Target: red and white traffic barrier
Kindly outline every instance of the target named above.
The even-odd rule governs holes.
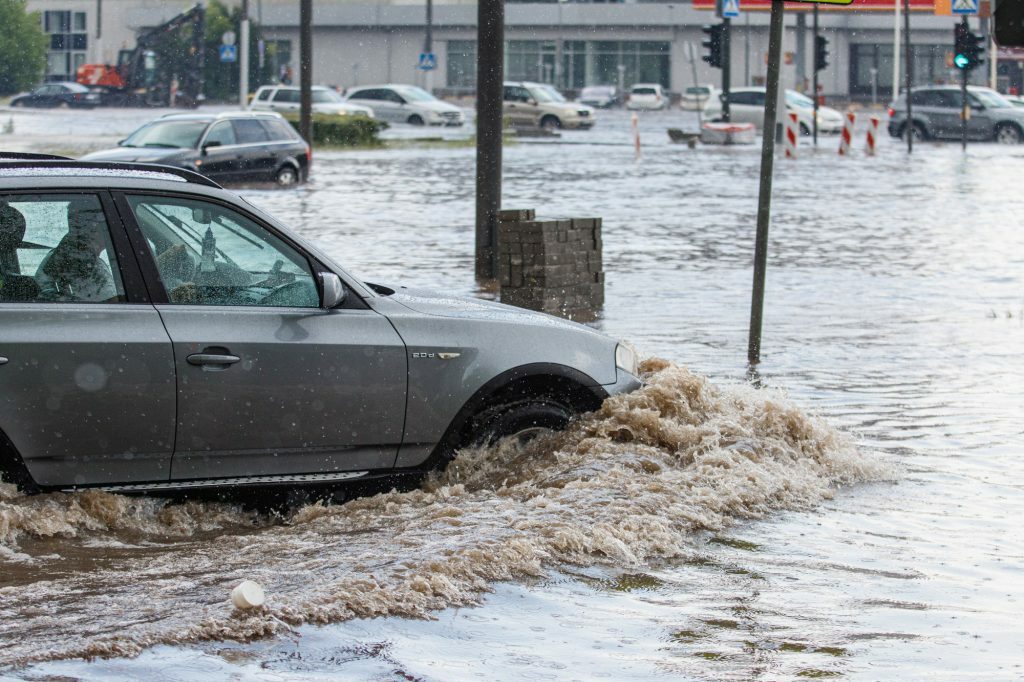
[[[641,157],[641,143],[639,127],[639,121],[637,113],[634,112],[631,117],[631,124],[634,140],[635,154],[638,161]]]
[[[800,133],[797,113],[788,113],[786,122],[785,135],[785,158],[797,158],[798,137]]]
[[[869,125],[867,131],[867,135],[866,139],[867,143],[867,154],[873,156],[876,152],[876,144],[878,137],[878,132],[881,118],[877,116],[871,116],[869,120]]]
[[[848,155],[851,147],[852,134],[856,119],[856,114],[851,111],[847,111],[844,117],[844,125],[841,136],[839,151],[839,155]]]

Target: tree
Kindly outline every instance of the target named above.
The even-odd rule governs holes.
[[[45,64],[46,54],[47,36],[43,33],[39,14],[35,12],[27,12],[25,0],[0,0],[0,52],[0,95],[10,94],[33,87],[42,76]]]
[[[204,74],[206,96],[208,100],[238,100],[239,62],[225,63],[220,61],[219,50],[222,44],[222,35],[227,31],[235,32],[236,40],[240,39],[241,7],[228,8],[219,0],[211,0],[207,5],[205,36],[206,48]],[[258,44],[261,34],[259,25],[250,16],[250,36],[249,87],[252,92],[262,84],[271,82],[274,76],[269,61],[260,70],[258,55]]]

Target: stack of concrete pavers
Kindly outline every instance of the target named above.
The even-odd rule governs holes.
[[[499,270],[502,302],[508,304],[574,319],[592,319],[604,302],[604,277],[602,257],[602,222],[600,218],[579,218],[559,220],[536,220],[534,210],[506,210],[499,213]]]

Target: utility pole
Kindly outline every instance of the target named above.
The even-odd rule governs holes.
[[[476,197],[476,235],[475,271],[479,280],[492,280],[498,278],[498,214],[501,204],[502,166],[503,78],[504,30],[504,0],[478,0],[477,67],[476,88],[477,94]]]
[[[730,122],[730,109],[731,51],[730,47],[731,19],[726,16],[723,20],[722,43],[722,87],[723,91],[722,112],[722,119],[726,122]]]
[[[819,98],[818,67],[817,58],[819,31],[819,9],[816,3],[813,8],[813,43],[815,47],[812,82],[813,112],[812,132],[813,136],[813,145],[816,147],[818,143],[818,128]]]
[[[300,0],[300,134],[312,148],[311,91],[312,83],[312,0]]]
[[[242,11],[240,31],[239,62],[239,104],[242,109],[248,109],[249,73],[249,56],[250,37],[249,0],[242,0]]]
[[[432,36],[433,10],[433,0],[426,0],[426,12],[424,54],[433,55]],[[429,92],[433,93],[433,69],[428,69],[425,73],[425,89]]]
[[[907,149],[908,153],[912,153],[913,149],[913,142],[914,130],[912,112],[912,95],[911,91],[912,85],[912,55],[910,35],[910,7],[909,0],[903,0],[904,4],[904,35],[906,82],[906,110],[907,120],[905,128],[907,141]]]
[[[748,347],[748,362],[751,367],[760,362],[760,358],[767,252],[771,210],[771,199],[775,138],[774,134],[777,116],[782,35],[784,12],[783,0],[772,0],[769,39],[764,131],[762,138],[762,149],[754,264],[753,284]]]

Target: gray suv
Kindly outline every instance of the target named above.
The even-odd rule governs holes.
[[[23,159],[0,162],[0,473],[29,491],[94,487],[125,492],[164,492],[326,484],[421,472],[447,463],[460,447],[564,427],[574,415],[596,409],[606,397],[639,387],[634,352],[588,327],[500,304],[362,282],[270,216],[206,178],[184,169],[138,164]]]
[[[968,86],[968,103],[970,107],[970,115],[967,125],[967,138],[974,140],[993,140],[1006,144],[1017,144],[1024,140],[1024,109],[1016,108],[997,92],[988,88]],[[961,139],[961,127],[962,92],[958,86],[927,86],[913,89],[911,103],[913,122],[909,129],[916,139]],[[892,137],[902,137],[908,131],[906,112],[906,93],[890,104],[888,130]]]

